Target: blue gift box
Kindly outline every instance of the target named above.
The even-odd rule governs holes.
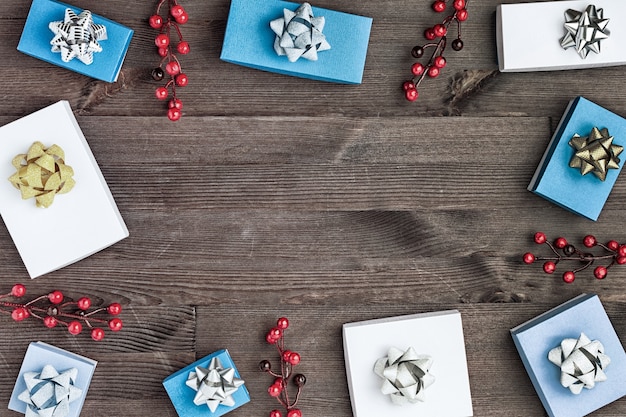
[[[593,294],[583,294],[511,330],[512,337],[529,376],[549,416],[554,417],[578,417],[584,416],[626,395],[626,385],[623,380],[626,373],[626,354],[614,329],[598,297]],[[608,380],[596,383],[594,389],[584,389],[577,395],[571,393],[569,389],[562,386],[560,382],[560,368],[548,360],[548,352],[559,345],[563,339],[570,338],[576,339],[584,332],[590,339],[600,341],[605,347],[604,353],[608,355],[611,361],[605,370]]]
[[[231,4],[221,56],[224,61],[271,72],[324,81],[349,84],[361,84],[372,22],[370,18],[314,7],[313,12],[316,17],[325,17],[323,32],[332,49],[319,53],[317,62],[304,59],[299,59],[295,62],[291,62],[284,56],[278,56],[273,47],[276,35],[270,27],[270,21],[283,17],[284,8],[295,11],[299,4],[284,1],[270,0],[232,0]]]
[[[82,390],[82,394],[81,398],[71,402],[69,405],[69,413],[67,417],[79,417],[97,362],[93,360],[67,351],[42,342],[34,342],[29,345],[26,353],[8,404],[8,409],[25,414],[26,412],[27,404],[17,398],[21,393],[26,390],[26,384],[23,377],[26,372],[40,372],[47,365],[52,365],[59,373],[75,367],[78,371],[74,386]]]
[[[195,405],[193,401],[197,391],[185,385],[191,371],[195,371],[196,366],[207,368],[214,357],[216,357],[220,360],[223,368],[234,368],[235,377],[240,378],[239,373],[228,351],[224,349],[213,353],[195,362],[167,377],[163,382],[163,384],[177,412],[180,417],[219,417],[249,402],[250,396],[245,385],[240,386],[232,395],[235,404],[231,407],[220,404],[213,413],[207,405]]]
[[[574,148],[570,146],[569,142],[575,134],[585,137],[590,133],[593,127],[607,128],[610,135],[614,137],[614,145],[626,146],[626,120],[621,117],[582,97],[578,97],[570,102],[528,187],[529,190],[562,207],[587,218],[596,221],[624,164],[624,154],[620,156],[619,169],[609,169],[605,181],[601,181],[592,173],[583,176],[578,168],[571,168],[569,164],[574,152]]]
[[[133,30],[108,19],[92,14],[93,22],[106,26],[107,39],[100,41],[102,52],[94,53],[93,63],[86,65],[76,58],[64,63],[61,58],[61,53],[51,51],[51,42],[55,34],[49,29],[49,23],[55,21],[63,21],[67,7],[79,15],[82,9],[52,0],[33,0],[17,49],[22,52],[42,60],[85,75],[108,82],[115,82],[121,69],[125,57],[133,34]]]

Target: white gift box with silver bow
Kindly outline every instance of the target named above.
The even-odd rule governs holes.
[[[545,71],[613,66],[626,64],[626,56],[623,45],[626,44],[626,3],[622,0],[576,0],[572,1],[554,1],[513,4],[503,4],[497,7],[496,16],[496,33],[499,67],[501,72]],[[570,9],[583,13],[589,5],[594,5],[597,10],[602,9],[604,19],[610,19],[606,28],[611,34],[600,42],[600,53],[589,52],[584,59],[573,48],[563,49],[560,42],[566,34],[566,11]]]
[[[343,331],[345,364],[354,417],[378,417],[382,416],[405,417],[426,416],[449,417],[467,417],[473,414],[461,316],[457,310],[394,317],[344,324]],[[406,397],[406,401],[396,396],[400,391]],[[410,375],[400,375],[411,367]],[[397,391],[388,382],[392,380],[397,386]],[[396,395],[395,401],[390,397]]]

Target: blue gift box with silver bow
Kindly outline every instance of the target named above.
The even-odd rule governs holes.
[[[623,380],[626,373],[626,353],[597,295],[591,294],[583,294],[535,318],[512,329],[511,333],[516,347],[528,374],[549,416],[554,417],[582,417],[626,395],[626,385]]]
[[[570,102],[556,130],[528,187],[530,191],[564,208],[594,221],[598,218],[605,204],[623,166],[626,153],[621,153],[626,143],[626,120],[604,108],[582,97],[578,97]]]
[[[33,0],[17,49],[26,54],[61,67],[107,82],[115,82],[119,74],[133,34],[133,30],[120,24],[87,11],[53,0]]]
[[[250,396],[228,351],[224,349],[213,353],[193,363],[164,379],[163,384],[179,416],[184,417],[219,417],[249,402]]]
[[[79,417],[97,362],[93,360],[41,342],[32,342],[28,347],[11,396],[9,402],[8,409],[25,414],[29,417],[49,416],[54,417]]]

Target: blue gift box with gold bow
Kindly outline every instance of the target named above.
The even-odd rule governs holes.
[[[61,67],[107,82],[115,82],[119,74],[133,34],[133,30],[113,21],[84,10],[53,0],[33,0],[17,49],[26,54]]]
[[[528,187],[530,191],[566,209],[592,220],[597,220],[624,164],[623,148],[626,144],[626,120],[604,108],[582,97],[578,97],[570,102]]]

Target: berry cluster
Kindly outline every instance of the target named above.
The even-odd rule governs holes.
[[[467,20],[468,14],[466,7],[469,0],[452,0],[453,11],[440,24],[436,24],[431,28],[425,30],[424,35],[427,40],[431,42],[421,46],[420,45],[413,47],[411,54],[414,58],[421,59],[427,49],[433,48],[432,54],[426,66],[419,62],[414,63],[411,68],[413,78],[403,83],[403,90],[408,101],[415,101],[418,97],[418,88],[427,74],[431,78],[439,77],[441,71],[446,65],[447,62],[443,55],[447,42],[447,36],[449,27],[451,23],[456,22],[457,30],[457,37],[452,42],[451,47],[456,51],[460,51],[464,45],[461,39],[461,22]],[[431,5],[434,11],[440,13],[446,12],[447,6],[446,0],[437,0]]]
[[[93,340],[99,341],[104,338],[104,330],[98,327],[94,327],[92,323],[105,324],[114,332],[121,330],[123,325],[122,320],[116,317],[108,320],[92,317],[96,314],[104,311],[113,316],[119,315],[121,311],[121,304],[113,303],[106,307],[87,312],[91,306],[91,300],[87,297],[83,297],[75,301],[64,301],[64,296],[62,292],[57,290],[53,291],[48,294],[40,296],[26,303],[8,302],[1,299],[8,297],[20,298],[26,295],[26,287],[21,284],[15,284],[9,294],[0,295],[0,312],[10,314],[13,320],[20,322],[32,316],[43,321],[44,325],[50,329],[60,324],[66,326],[71,335],[77,335],[81,333],[83,328],[82,322],[91,329],[91,336]],[[72,312],[62,311],[69,307],[75,307]],[[10,311],[4,308],[10,308]]]
[[[287,412],[286,417],[302,417],[302,412],[296,407],[301,393],[302,388],[306,382],[306,377],[302,374],[295,374],[292,378],[294,384],[297,388],[297,392],[294,400],[290,402],[288,390],[287,390],[289,379],[292,375],[292,371],[293,367],[299,364],[301,360],[300,354],[284,348],[284,332],[289,326],[289,322],[287,318],[282,317],[277,320],[277,325],[271,329],[266,336],[266,340],[268,343],[276,346],[281,362],[281,366],[280,373],[273,372],[270,361],[264,360],[259,363],[259,367],[261,371],[266,372],[275,378],[273,383],[268,389],[269,395],[276,398],[285,408]],[[278,410],[272,410],[268,417],[283,417],[283,414]]]
[[[176,33],[178,38],[176,50],[179,54],[185,55],[189,53],[190,49],[188,42],[184,41],[179,26],[188,22],[188,15],[184,8],[178,4],[178,0],[167,0],[169,7],[169,11],[166,20],[160,15],[162,7],[166,0],[160,0],[156,9],[156,13],[149,17],[149,23],[152,28],[159,30],[159,34],[155,37],[155,43],[158,49],[158,53],[162,58],[158,67],[152,69],[152,76],[154,80],[161,81],[165,77],[165,73],[169,74],[169,79],[165,85],[157,88],[155,92],[157,99],[162,100],[166,100],[170,95],[169,90],[171,87],[171,97],[168,103],[168,108],[167,117],[172,121],[176,121],[181,118],[183,105],[181,100],[176,97],[176,87],[184,87],[188,85],[188,78],[186,74],[182,72],[182,67],[172,48],[170,34],[173,28]]]
[[[543,265],[543,271],[548,274],[554,273],[557,265],[560,261],[577,261],[583,264],[578,268],[573,270],[569,270],[563,273],[562,278],[567,283],[572,283],[575,278],[575,274],[591,266],[595,261],[602,260],[611,261],[607,266],[597,266],[594,270],[594,276],[598,279],[604,279],[607,275],[609,268],[616,264],[621,265],[626,264],[626,244],[621,244],[614,240],[610,240],[606,245],[598,242],[594,236],[588,235],[584,237],[583,243],[586,248],[590,248],[598,246],[604,249],[607,253],[603,255],[595,255],[591,253],[583,252],[567,242],[565,238],[561,237],[557,238],[553,243],[549,242],[545,234],[541,232],[537,232],[534,236],[534,242],[538,244],[546,244],[552,251],[556,257],[538,257],[531,253],[525,253],[523,256],[524,263],[531,264],[537,261],[545,261]],[[562,254],[557,250],[562,250]]]

